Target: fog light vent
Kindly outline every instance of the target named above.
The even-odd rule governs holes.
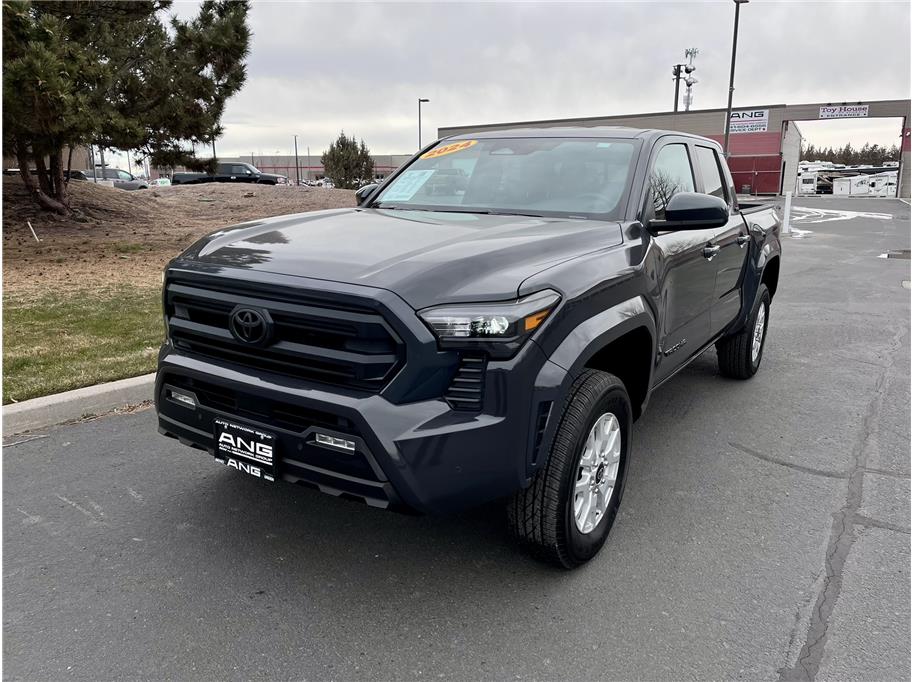
[[[336,437],[321,433],[315,433],[315,440],[316,443],[330,448],[348,453],[354,453],[355,449],[355,442],[350,440]]]
[[[170,389],[169,388],[168,393],[169,399],[175,402],[191,408],[196,408],[197,404],[193,395]]]

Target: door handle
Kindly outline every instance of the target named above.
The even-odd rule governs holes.
[[[710,245],[704,247],[702,253],[704,258],[711,261],[718,253],[721,248],[719,245]]]
[[[740,235],[737,239],[737,244],[741,247],[742,247],[750,241],[750,236],[748,235]]]

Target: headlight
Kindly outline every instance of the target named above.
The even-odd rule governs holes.
[[[544,321],[560,300],[560,295],[551,290],[545,290],[515,301],[495,303],[457,304],[419,310],[419,315],[435,334],[443,348],[463,349],[468,348],[484,350],[496,356],[510,357]]]

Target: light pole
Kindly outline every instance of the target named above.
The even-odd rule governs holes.
[[[748,2],[750,0],[734,0],[735,6],[735,13],[733,35],[733,41],[731,62],[729,92],[725,125],[724,148],[724,153],[727,159],[729,156],[729,144],[730,128],[735,71],[739,22],[740,5]]]
[[[422,103],[429,103],[429,99],[422,98],[418,98],[418,140],[419,144],[418,147],[419,151],[422,147],[422,143],[421,116],[421,107]]]
[[[296,186],[300,186],[300,178],[298,157],[297,136],[298,135],[294,135],[294,151],[295,157],[296,179]]]

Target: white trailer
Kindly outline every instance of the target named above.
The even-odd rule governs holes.
[[[887,197],[895,197],[897,192],[897,182],[898,172],[894,171],[888,171],[870,175],[870,192],[872,196]]]
[[[797,182],[796,193],[800,195],[817,194],[817,172],[813,170],[806,170],[798,174]]]

